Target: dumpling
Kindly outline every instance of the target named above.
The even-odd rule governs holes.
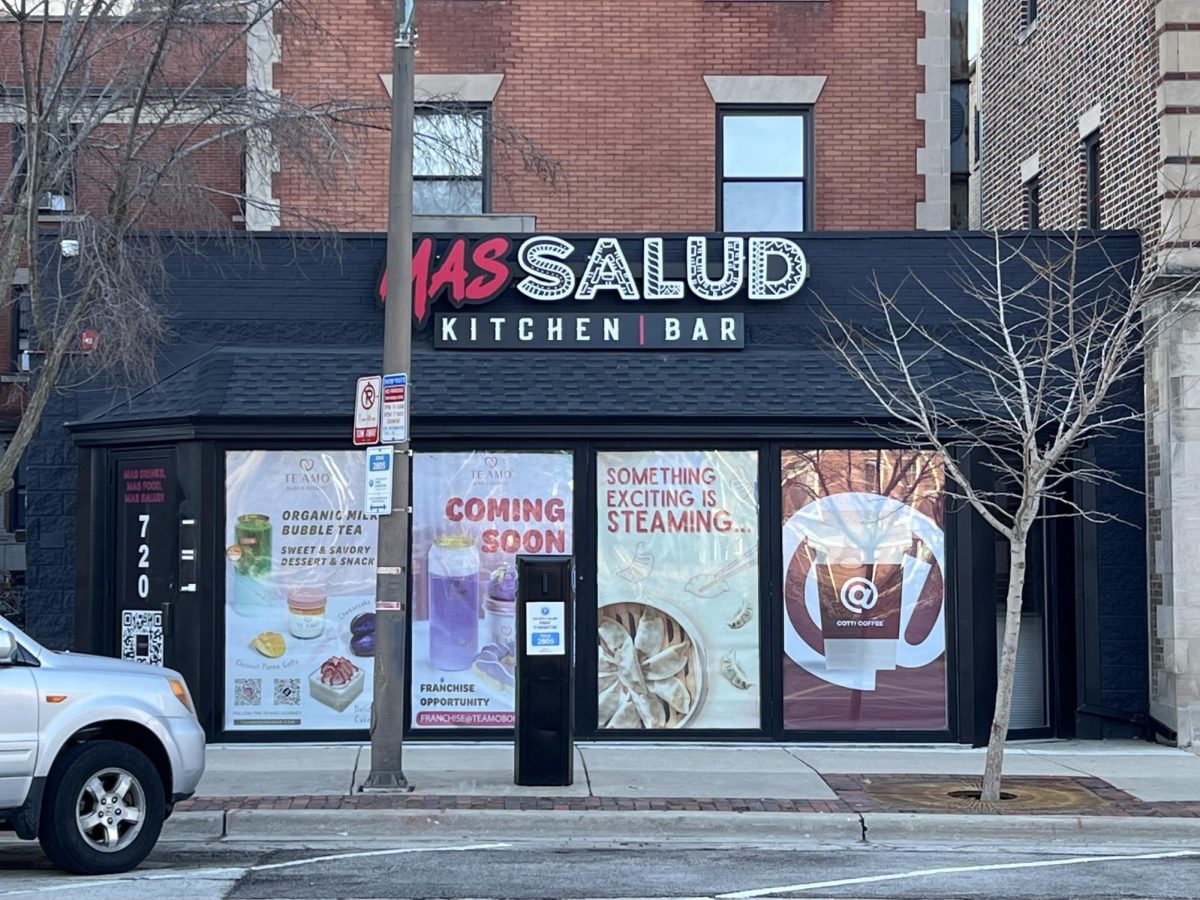
[[[687,716],[691,709],[691,697],[682,679],[677,676],[673,676],[664,680],[648,682],[652,692],[670,705],[670,707],[682,716]]]
[[[623,688],[619,683],[615,682],[607,688],[601,691],[598,696],[598,710],[597,721],[603,726],[612,718],[619,705],[624,692]]]
[[[631,698],[629,693],[624,693],[618,706],[608,724],[609,728],[641,728],[642,720]]]
[[[642,723],[647,728],[663,728],[666,724],[666,716],[662,701],[655,697],[637,693],[633,693],[632,698]]]
[[[679,673],[691,659],[691,647],[690,642],[684,641],[680,643],[670,646],[647,658],[644,663],[644,670],[646,677],[653,681],[663,680]]]
[[[602,674],[611,673],[615,674],[617,671],[617,664],[616,660],[612,654],[600,646],[598,656],[598,672]]]
[[[636,649],[646,656],[651,656],[661,648],[665,635],[665,621],[657,612],[647,609],[643,614],[638,624],[634,640]]]
[[[617,673],[620,680],[630,691],[640,692],[645,690],[645,682],[642,668],[637,657],[637,653],[631,640],[626,640],[616,655]]]
[[[630,634],[617,620],[611,617],[605,616],[600,619],[598,629],[600,637],[607,649],[616,655],[623,646],[630,642]]]

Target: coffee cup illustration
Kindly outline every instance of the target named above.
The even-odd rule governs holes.
[[[784,616],[784,650],[795,663],[826,682],[857,690],[875,690],[876,672],[925,666],[945,651],[944,600],[940,586],[944,562],[944,533],[935,521],[901,500],[869,492],[843,492],[814,500],[793,514],[784,525],[783,577],[789,614]],[[927,609],[936,602],[936,622],[914,643],[906,633],[920,602]]]

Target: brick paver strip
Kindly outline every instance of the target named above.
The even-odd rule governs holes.
[[[822,778],[837,795],[837,800],[806,800],[782,798],[578,797],[545,796],[525,797],[404,794],[360,794],[348,795],[199,797],[176,804],[177,811],[221,811],[247,809],[377,809],[450,811],[455,810],[569,811],[614,810],[635,813],[646,811],[682,811],[761,812],[851,814],[888,811],[895,808],[880,802],[871,792],[871,786],[885,783],[894,791],[908,782],[915,786],[929,784],[931,776],[826,775]],[[1143,802],[1102,780],[1089,777],[1049,776],[1010,779],[1024,785],[1072,785],[1088,790],[1103,801],[1094,808],[1056,809],[1052,813],[1099,817],[1115,816],[1200,818],[1200,801]],[[969,810],[980,815],[1015,813],[1028,814],[1027,810],[1006,810],[1002,807],[994,812]],[[948,804],[944,809],[921,809],[929,814],[964,812]]]

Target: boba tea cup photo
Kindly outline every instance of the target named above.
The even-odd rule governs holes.
[[[443,671],[461,671],[470,668],[479,649],[480,573],[480,557],[473,538],[463,533],[436,537],[428,553],[427,567],[429,618],[429,661],[434,668]]]

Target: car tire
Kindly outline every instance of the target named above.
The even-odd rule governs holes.
[[[55,865],[72,873],[92,875],[121,873],[136,867],[150,854],[161,832],[166,806],[161,776],[146,755],[133,746],[116,741],[102,740],[76,744],[62,751],[47,780],[38,837],[43,850]]]

